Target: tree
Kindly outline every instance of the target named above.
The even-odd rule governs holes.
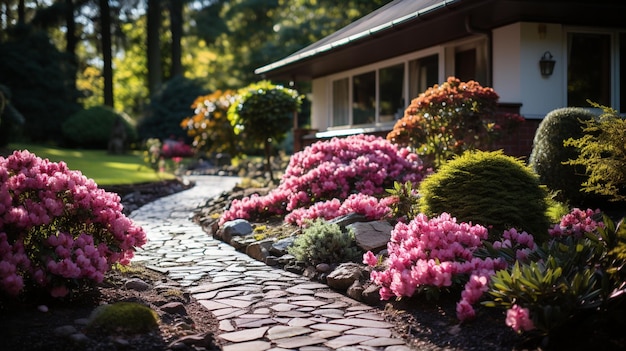
[[[160,45],[160,33],[161,15],[160,0],[148,0],[147,15],[147,49],[148,87],[149,95],[154,96],[158,91],[162,83],[161,56]]]
[[[107,106],[114,107],[113,82],[112,57],[111,23],[111,12],[108,0],[99,0],[100,25],[101,41],[101,46],[103,62],[104,92],[104,104]]]
[[[273,84],[268,81],[260,81],[240,90],[236,100],[230,107],[228,111],[228,116],[237,134],[243,134],[245,139],[257,145],[263,145],[266,162],[266,171],[270,174],[270,179],[274,180],[271,165],[271,145],[274,140],[278,142],[282,141],[292,125],[291,120],[301,104],[302,98],[297,91]]]

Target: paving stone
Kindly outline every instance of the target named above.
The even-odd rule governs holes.
[[[259,351],[263,351],[267,350],[271,348],[271,343],[264,341],[250,341],[252,342],[247,342],[227,345],[223,346],[222,351],[248,351],[252,350]]]
[[[339,319],[330,321],[330,323],[333,323],[353,326],[362,327],[385,328],[390,328],[394,326],[389,323],[381,321],[374,321],[365,319],[353,318],[348,318],[346,319]]]
[[[314,337],[326,339],[330,339],[338,336],[342,334],[341,333],[334,331],[326,330],[322,330],[310,334],[311,337]]]
[[[318,330],[327,330],[339,332],[341,332],[354,328],[351,326],[335,324],[320,323],[320,324],[311,325],[310,328]]]
[[[230,306],[217,302],[210,300],[199,300],[198,302],[210,311],[212,311],[222,309],[229,308]]]
[[[277,321],[271,318],[264,318],[262,319],[255,320],[245,319],[239,319],[235,320],[235,322],[239,328],[255,328],[279,323]]]
[[[404,345],[406,344],[404,340],[397,338],[381,337],[383,338],[376,338],[362,342],[361,345],[367,346],[378,347],[383,347],[397,345]]]
[[[252,304],[252,302],[250,301],[239,300],[233,299],[222,299],[218,300],[215,300],[215,302],[220,303],[234,307],[241,308],[246,308]]]
[[[328,341],[326,339],[318,338],[307,336],[299,336],[297,337],[281,339],[275,341],[277,347],[292,349],[295,348],[299,348],[305,346],[322,344]]]
[[[309,319],[301,318],[292,318],[288,323],[288,325],[293,326],[298,326],[303,327],[308,326],[312,324],[315,324],[316,322]]]
[[[219,329],[224,331],[229,332],[234,331],[235,329],[232,324],[231,321],[227,320],[223,320],[219,322]]]
[[[313,300],[306,300],[302,301],[292,301],[293,304],[296,305],[308,307],[318,307],[326,305],[327,303],[323,301]]]
[[[336,349],[341,347],[353,345],[361,343],[365,341],[373,339],[374,338],[370,336],[358,335],[344,335],[333,339],[323,344],[331,348]]]
[[[310,333],[312,330],[308,328],[304,327],[286,326],[274,326],[269,329],[266,336],[268,339],[273,340],[288,338]]]
[[[257,339],[261,339],[265,334],[269,327],[258,327],[260,328],[255,328],[238,331],[227,333],[221,334],[217,336],[220,338],[229,341],[234,342],[241,343],[239,342],[249,341]]]
[[[379,338],[386,337],[390,337],[391,335],[391,331],[390,329],[378,328],[356,328],[354,329],[348,330],[347,329],[346,334],[350,334],[367,335]]]
[[[275,311],[282,312],[289,311],[294,309],[298,307],[298,306],[291,304],[283,303],[279,303],[277,304],[270,307],[270,308]]]

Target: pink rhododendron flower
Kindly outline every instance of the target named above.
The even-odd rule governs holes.
[[[506,318],[506,325],[510,327],[515,331],[519,333],[532,330],[535,328],[531,318],[528,308],[523,308],[515,304],[507,311]]]
[[[562,217],[560,223],[556,225],[551,229],[549,231],[550,235],[555,236],[570,236],[580,237],[585,233],[590,233],[599,227],[603,227],[604,224],[600,221],[596,221],[593,217],[601,212],[598,208],[596,211],[590,209],[582,210],[578,208],[574,208],[570,213]]]
[[[378,260],[376,256],[370,250],[363,255],[363,263],[368,265],[371,266],[375,266],[378,264]]]

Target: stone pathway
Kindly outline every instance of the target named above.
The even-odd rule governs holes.
[[[220,332],[217,337],[222,339],[224,351],[270,351],[289,350],[314,351],[332,350],[347,351],[365,350],[372,351],[403,351],[410,350],[403,339],[393,337],[392,324],[386,322],[377,310],[329,289],[326,285],[313,282],[299,275],[270,267],[237,251],[231,246],[211,237],[192,221],[193,211],[211,198],[233,188],[240,179],[232,177],[199,176],[188,178],[196,182],[196,187],[152,202],[133,212],[130,217],[146,231],[149,241],[137,254],[133,261],[141,262],[151,268],[167,274],[182,285],[188,291],[219,320]]]

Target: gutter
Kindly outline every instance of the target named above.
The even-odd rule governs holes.
[[[259,68],[255,70],[255,74],[260,75],[279,68],[325,52],[340,48],[380,33],[380,32],[393,29],[406,23],[414,20],[418,20],[422,17],[444,9],[450,5],[462,1],[460,0],[444,0],[438,3],[401,17],[345,38],[340,39],[317,48],[294,54],[268,65]],[[379,10],[384,9],[384,7]]]

